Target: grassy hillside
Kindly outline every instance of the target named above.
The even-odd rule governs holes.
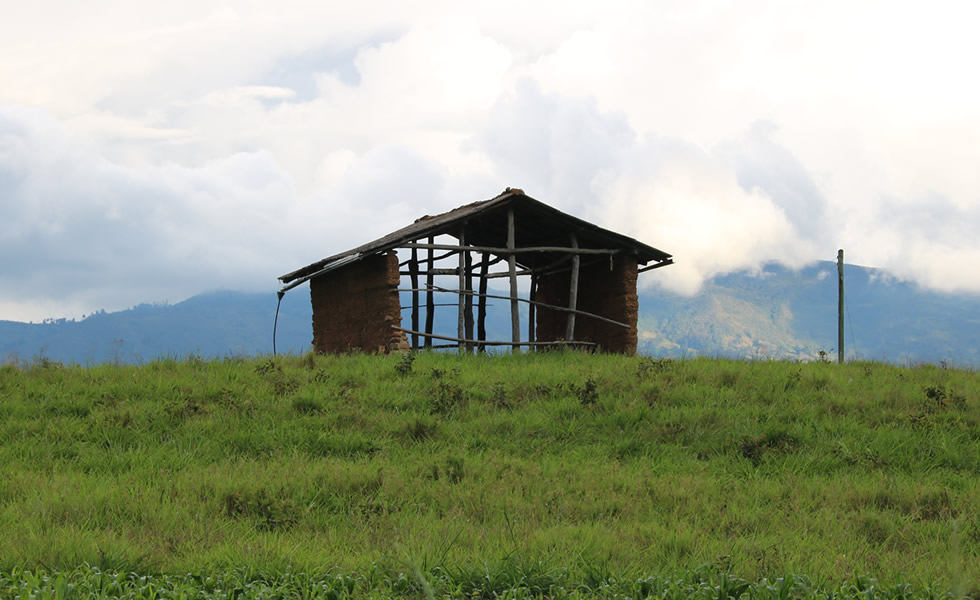
[[[420,596],[424,579],[440,594],[490,594],[533,582],[541,589],[621,590],[632,596],[662,593],[637,587],[643,579],[665,585],[707,563],[716,583],[722,571],[770,584],[786,574],[803,574],[820,590],[873,577],[884,583],[963,591],[977,586],[980,540],[980,383],[975,373],[931,366],[905,368],[873,363],[837,364],[711,360],[676,361],[560,353],[516,356],[346,356],[214,361],[155,361],[142,366],[68,367],[42,360],[30,365],[0,367],[0,586],[25,578],[22,570],[100,572],[227,577],[237,569],[279,577],[349,578],[352,591],[379,587],[394,595]]]

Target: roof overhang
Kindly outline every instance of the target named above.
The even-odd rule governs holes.
[[[627,236],[603,228],[560,211],[528,196],[522,190],[509,188],[505,192],[492,199],[469,204],[438,215],[421,217],[412,224],[366,244],[323,259],[278,277],[289,289],[309,279],[363,258],[401,247],[424,238],[447,235],[459,238],[465,225],[465,241],[467,245],[502,248],[507,240],[508,212],[513,210],[518,247],[537,246],[567,246],[570,234],[574,234],[579,248],[599,248],[635,255],[639,265],[653,264],[640,271],[673,263],[671,255]],[[518,255],[517,262],[529,268],[554,261],[554,253],[541,252]]]

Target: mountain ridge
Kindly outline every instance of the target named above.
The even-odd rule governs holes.
[[[725,274],[706,281],[698,295],[686,297],[653,286],[639,290],[639,353],[669,357],[720,356],[753,359],[814,360],[837,354],[837,289],[836,262],[819,262],[795,271],[772,263],[757,271]],[[223,357],[272,353],[273,324],[276,313],[276,293],[252,293],[221,290],[195,296],[177,304],[142,304],[120,312],[99,311],[81,320],[56,319],[34,324],[0,320],[0,362],[27,361],[40,358],[83,364],[108,362],[139,363],[162,357]],[[980,367],[980,295],[933,292],[894,278],[879,269],[845,265],[846,334],[845,358],[900,363],[930,362]],[[309,349],[312,337],[310,304],[306,292],[287,294],[281,303],[277,328],[277,350],[281,353],[303,353]],[[489,306],[488,333],[491,338],[509,335],[508,303]],[[437,311],[436,332],[455,332],[455,310]]]

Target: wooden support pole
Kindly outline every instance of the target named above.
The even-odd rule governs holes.
[[[575,320],[577,305],[577,299],[579,279],[580,261],[580,255],[574,254],[572,258],[572,267],[570,277],[569,302],[569,307],[570,311],[567,317],[565,338],[568,342],[574,340]],[[577,238],[574,233],[571,236],[571,246],[577,249],[578,245]]]
[[[434,322],[435,306],[433,290],[434,286],[434,277],[432,273],[434,266],[434,248],[429,248],[428,253],[426,280],[426,308],[425,331],[426,336],[424,343],[424,348],[431,348],[432,344],[432,338],[427,336],[432,334]],[[428,239],[429,244],[432,245],[435,237],[431,236]]]
[[[646,272],[655,269],[660,268],[674,264],[672,257],[665,260],[651,265],[640,268],[637,272],[638,274]]]
[[[621,327],[629,329],[630,325],[592,313],[580,310],[573,311],[578,315],[597,320]],[[512,296],[506,296],[490,294],[478,294],[475,292],[467,292],[455,289],[448,289],[437,286],[433,286],[434,291],[445,293],[468,293],[479,296],[483,296],[494,299],[513,300]],[[563,312],[571,312],[570,308],[563,306],[553,305],[538,301],[534,301],[533,305],[552,310]],[[516,301],[531,304],[530,300],[518,297]],[[406,292],[412,290],[399,288],[398,292]]]
[[[509,207],[507,213],[507,235],[508,263],[510,286],[511,316],[513,351],[518,352],[520,348],[519,344],[520,340],[520,326],[518,302],[518,294],[516,268],[516,258],[513,252],[516,246],[515,219],[513,207]]]
[[[434,268],[431,273],[436,276],[444,275],[458,276],[458,268]],[[509,272],[500,272],[488,273],[488,278],[492,279],[497,278],[509,277]],[[531,275],[532,271],[528,269],[517,269],[517,277]],[[471,264],[469,268],[472,273],[482,265],[476,264]],[[410,271],[406,270],[399,271],[399,275],[410,275]],[[419,275],[427,275],[428,271],[420,268]]]
[[[557,346],[570,345],[590,347],[598,345],[594,342],[578,341],[569,342],[563,341],[540,341],[536,342],[521,342],[516,345],[523,346]],[[409,334],[416,333],[420,335],[426,335],[431,338],[440,340],[453,341],[460,343],[476,344],[479,340],[475,340],[432,334],[425,334],[421,332],[414,332],[408,329],[395,326],[391,326],[394,330],[404,332]],[[485,345],[501,346],[506,345],[514,345],[512,341],[484,341]]]
[[[451,303],[435,303],[435,306],[437,307],[441,306],[446,307],[452,306],[450,307],[456,307],[459,305],[455,302]],[[411,308],[409,307],[402,307],[402,310],[405,310]],[[419,288],[419,291],[422,291],[422,288]],[[403,291],[408,291],[406,290],[400,290]]]
[[[529,298],[530,302],[529,306],[528,339],[529,342],[534,342],[536,335],[535,329],[536,325],[535,321],[536,317],[536,307],[535,303],[537,294],[538,276],[532,273],[529,294]]]
[[[469,246],[468,251],[487,252],[500,255],[518,254],[539,252],[550,253],[563,253],[589,255],[614,255],[623,253],[623,250],[613,249],[575,248],[556,246],[539,246],[515,248],[504,248],[484,246]],[[410,248],[414,247],[422,249],[428,248],[450,250],[461,250],[461,245],[423,243],[409,242],[398,247]]]
[[[459,270],[455,268],[436,268],[432,269],[431,274],[435,276],[446,275],[458,276]],[[421,275],[427,275],[431,272],[427,270],[420,270],[419,273]],[[399,274],[402,275],[410,275],[410,271],[400,271]]]
[[[487,276],[490,263],[486,255],[480,264],[479,297],[478,301],[477,330],[478,341],[486,341],[486,326],[487,306],[486,297],[488,280]],[[481,352],[485,352],[485,345],[479,344],[477,349]]]
[[[496,273],[491,273],[486,276],[490,279],[493,279],[506,277],[510,277],[510,272],[494,272]],[[529,269],[521,269],[516,271],[516,275],[519,277],[532,274],[532,271]]]
[[[409,265],[410,276],[413,289],[418,288],[418,250],[413,248]],[[412,298],[411,319],[412,329],[417,331],[419,328],[419,291],[412,291]],[[417,352],[419,349],[419,336],[413,333],[412,340],[412,349]]]
[[[482,254],[481,261],[474,266],[474,268],[479,267],[483,270],[484,264],[488,267],[497,264],[507,259],[503,256],[497,256],[491,259],[491,255],[487,254],[486,251],[480,251]]]
[[[459,252],[459,283],[458,285],[460,292],[458,300],[458,338],[465,339],[465,315],[464,317],[466,302],[466,275],[465,262],[466,252]],[[461,248],[465,243],[465,227],[460,227],[459,238]],[[460,353],[466,352],[464,346],[460,346]]]
[[[465,251],[464,282],[465,299],[464,308],[464,337],[468,339],[472,339],[474,326],[473,311],[473,300],[472,261],[471,253]],[[473,349],[471,344],[467,344],[467,351],[472,353]]]
[[[525,276],[529,276],[533,274],[548,275],[564,271],[570,269],[570,265],[562,267],[562,263],[569,261],[571,256],[568,255],[548,265],[534,269],[518,269],[516,273],[518,277]],[[458,268],[434,268],[431,272],[435,275],[458,275]],[[487,274],[487,279],[510,277],[509,271],[501,271]],[[506,257],[499,257],[487,262],[487,266],[491,266],[507,259]],[[483,269],[483,261],[471,265],[471,271],[477,268]],[[437,260],[456,254],[456,251],[435,257]],[[583,265],[592,264],[602,258],[587,260]],[[400,275],[409,275],[410,271],[400,271]],[[430,272],[420,270],[420,275]]]
[[[434,261],[438,261],[449,257],[454,255],[458,250],[453,250],[434,257]],[[427,244],[420,245],[412,245],[406,246],[410,248],[421,249],[426,249]],[[409,264],[410,259],[399,263],[399,267],[405,266]]]
[[[838,254],[838,261],[837,261],[839,281],[838,316],[838,361],[841,365],[844,361],[844,313],[845,309],[844,298],[844,253],[843,249],[839,249]]]

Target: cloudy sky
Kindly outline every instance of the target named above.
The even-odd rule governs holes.
[[[0,0],[0,319],[33,320],[124,308],[143,302],[173,302],[216,288],[275,292],[278,275],[389,232],[421,216],[493,196],[511,185],[538,199],[674,254],[678,265],[644,275],[644,283],[692,294],[707,276],[776,261],[795,267],[845,251],[848,262],[882,268],[932,288],[980,293],[980,150],[979,4],[970,2],[758,1],[442,2],[295,0],[129,2],[118,0]]]

